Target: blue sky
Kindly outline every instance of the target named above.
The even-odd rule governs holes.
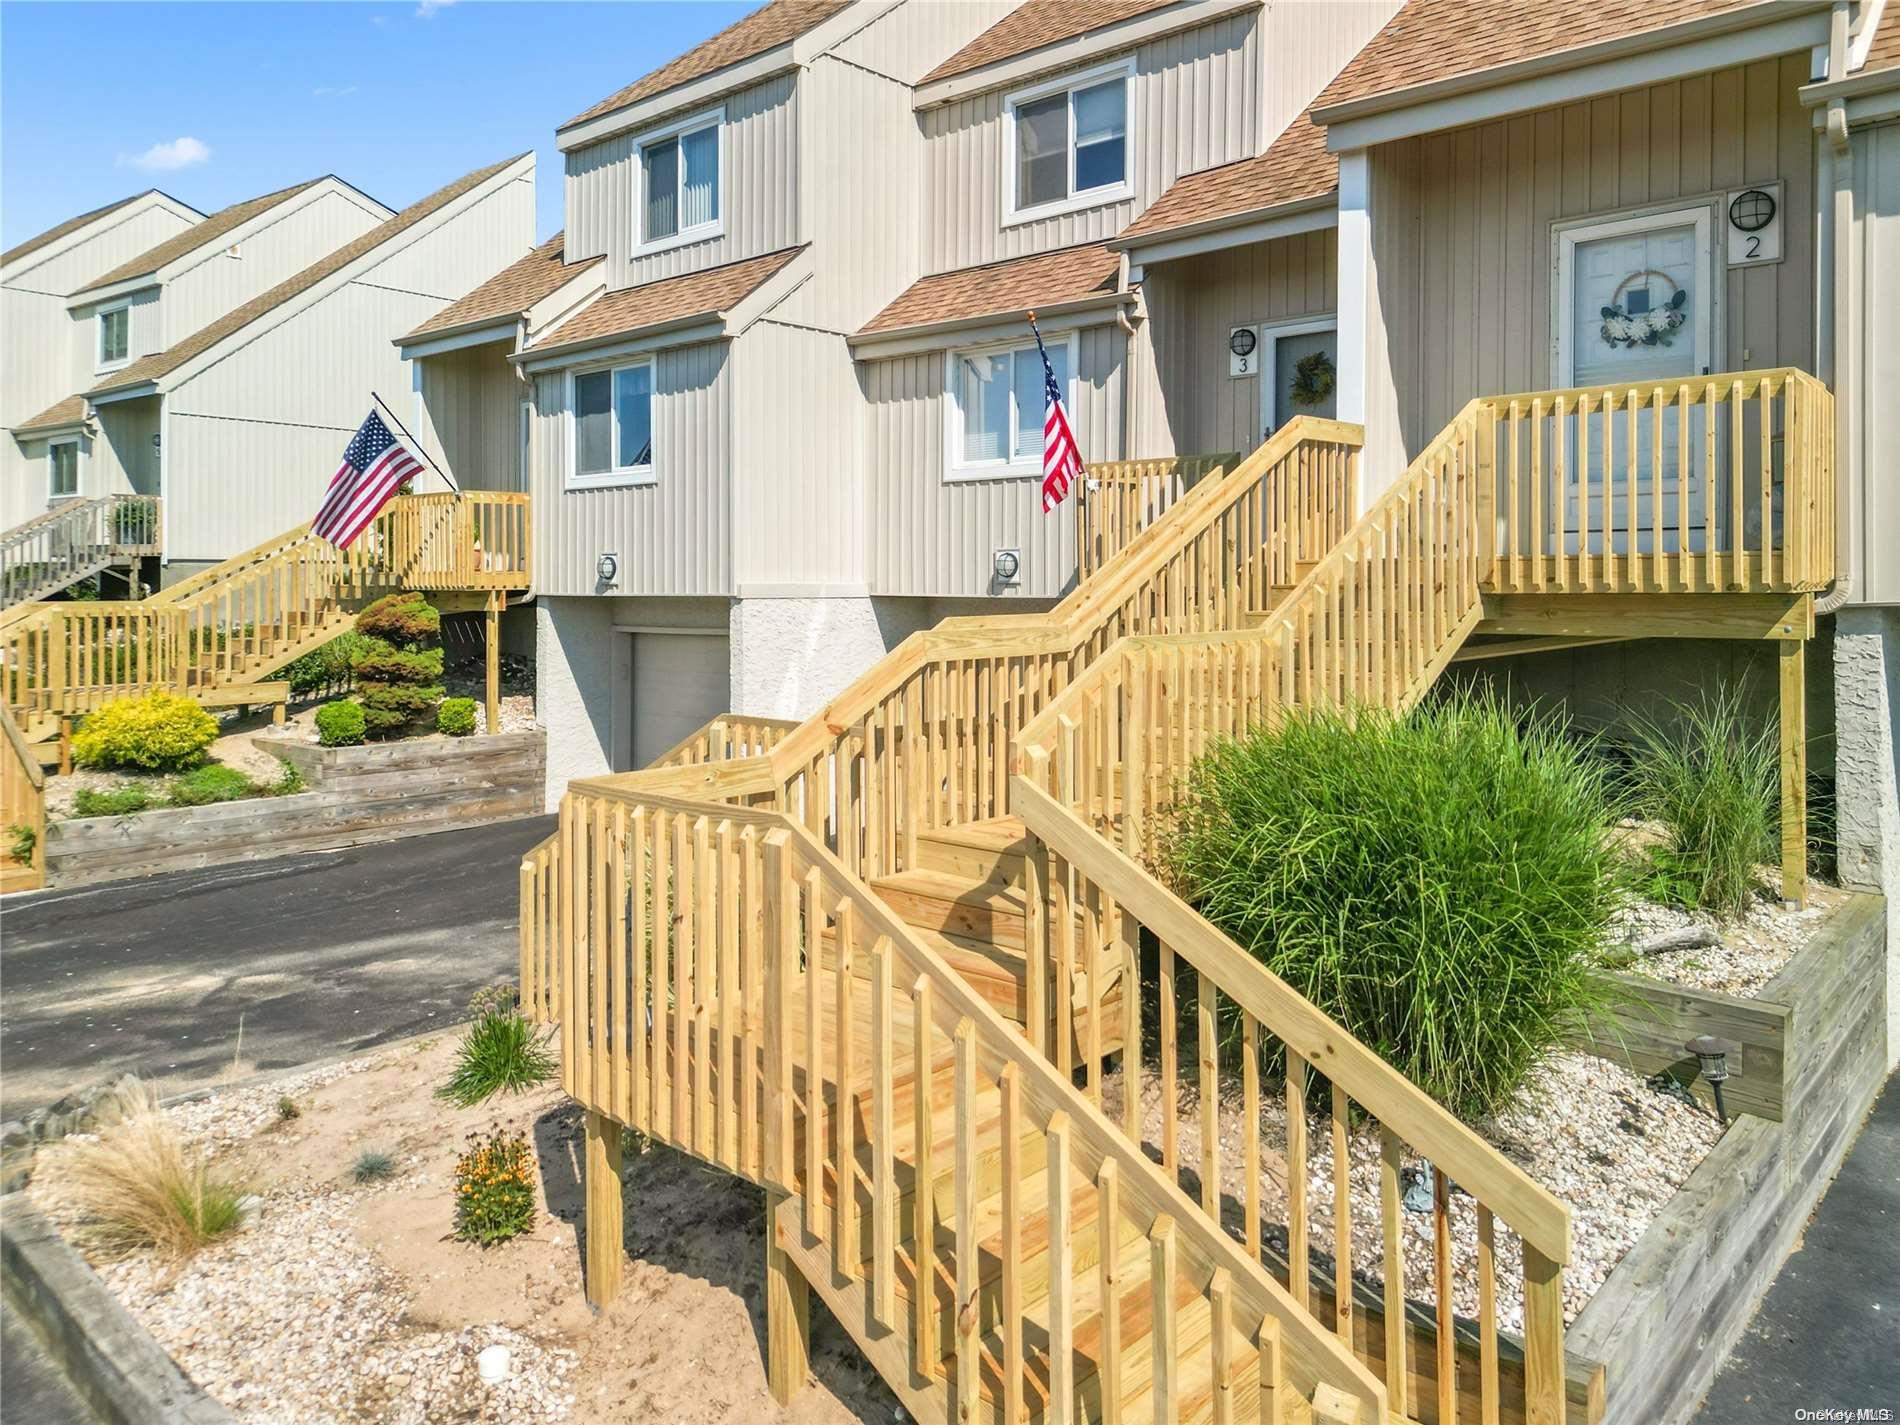
[[[10,246],[80,212],[154,186],[205,212],[324,173],[335,173],[391,208],[400,208],[470,170],[532,146],[538,150],[539,237],[561,227],[561,163],[552,141],[555,126],[753,9],[751,3],[569,3],[565,0],[408,0],[404,3],[25,3],[0,2],[0,246]]]

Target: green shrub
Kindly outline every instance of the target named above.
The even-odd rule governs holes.
[[[467,1149],[459,1156],[455,1171],[456,1192],[455,1237],[485,1246],[504,1242],[531,1229],[534,1218],[534,1162],[524,1133],[496,1128],[487,1135],[469,1134]]]
[[[260,794],[273,797],[290,795],[303,791],[306,785],[304,775],[297,763],[280,759],[280,774],[268,787],[259,787]]]
[[[323,746],[343,746],[359,744],[365,739],[366,719],[362,708],[351,700],[338,700],[321,706],[316,711],[315,720],[320,742]]]
[[[132,767],[160,771],[183,771],[204,761],[205,750],[218,737],[218,724],[212,716],[191,699],[155,689],[145,695],[112,700],[85,717],[73,739],[73,759],[84,768]]]
[[[200,806],[246,798],[257,794],[259,789],[250,778],[237,769],[218,763],[209,763],[176,778],[169,788],[169,802],[176,807]]]
[[[476,726],[476,705],[473,698],[457,697],[444,700],[437,710],[437,729],[452,737],[465,737],[473,734]]]
[[[103,816],[129,815],[147,810],[154,804],[153,793],[143,786],[128,786],[103,792],[81,787],[74,795],[73,814],[80,818]]]
[[[1638,718],[1633,724],[1627,780],[1630,810],[1660,826],[1664,840],[1648,852],[1642,888],[1655,899],[1732,916],[1744,912],[1758,884],[1757,866],[1776,855],[1779,807],[1779,728],[1746,712],[1739,689],[1727,689],[1675,707],[1670,718]]]
[[[397,1163],[390,1153],[374,1150],[366,1150],[358,1156],[352,1168],[352,1177],[356,1183],[361,1184],[387,1180],[395,1175]]]
[[[400,593],[377,600],[357,615],[357,631],[368,641],[352,660],[368,736],[376,737],[396,736],[409,725],[425,720],[442,697],[443,652],[439,642],[440,616],[418,593]]]
[[[437,1096],[463,1108],[479,1104],[498,1092],[519,1093],[548,1080],[554,1074],[555,1062],[544,1037],[525,1018],[509,1009],[485,1013],[469,1026],[458,1049],[456,1065],[448,1081],[437,1089]]]
[[[1621,885],[1605,829],[1612,813],[1600,761],[1547,719],[1520,726],[1497,701],[1456,697],[1397,717],[1380,712],[1294,714],[1280,727],[1217,744],[1192,771],[1168,853],[1177,881],[1205,914],[1264,964],[1454,1112],[1475,1119],[1500,1109],[1534,1069],[1610,992],[1598,972]]]
[[[7,828],[9,858],[17,865],[31,865],[38,843],[38,832],[31,824],[17,823]]]
[[[289,683],[291,694],[301,697],[347,691],[352,685],[352,661],[363,649],[366,639],[355,631],[346,631],[323,645],[297,658],[276,675]]]

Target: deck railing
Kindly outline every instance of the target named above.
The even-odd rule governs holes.
[[[253,681],[344,627],[353,602],[393,589],[525,588],[529,581],[529,506],[523,493],[476,491],[461,495],[398,497],[347,550],[339,550],[303,525],[139,601],[43,603],[0,623],[0,672],[6,702],[29,734],[43,734],[47,720],[82,714],[110,699],[161,687],[184,691]]]
[[[0,889],[34,889],[43,881],[46,827],[43,770],[12,716],[0,705]]]
[[[704,763],[763,756],[800,725],[796,720],[743,716],[727,713],[712,719],[652,762],[652,767],[686,767]]]
[[[1497,531],[1484,579],[1486,591],[1502,593],[1671,593],[1819,591],[1834,580],[1836,490],[1832,394],[1816,378],[1785,368],[1655,382],[1487,397],[1477,402],[1480,459],[1487,464],[1479,523]]]
[[[163,553],[161,502],[157,496],[119,493],[96,498],[69,501],[0,534],[0,608],[47,596],[105,567]]]
[[[1175,457],[1102,463],[1088,466],[1087,478],[1073,500],[1079,577],[1087,579],[1149,527],[1203,477],[1219,469],[1230,469],[1239,459],[1238,452],[1218,455]]]

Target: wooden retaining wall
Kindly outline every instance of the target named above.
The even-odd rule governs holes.
[[[1738,1119],[1605,1282],[1566,1335],[1572,1372],[1598,1365],[1604,1369],[1605,1425],[1677,1425],[1689,1419],[1835,1174],[1883,1081],[1886,1061],[1885,902],[1877,896],[1856,896],[1840,909],[1807,949],[1762,990],[1761,1001],[1787,1009],[1784,1122],[1749,1115]]]
[[[53,823],[48,829],[46,864],[48,886],[71,887],[164,872],[260,859],[464,827],[540,813],[545,771],[545,734],[539,731],[447,740],[329,748],[260,735],[253,742],[299,767],[310,790],[287,796]]]

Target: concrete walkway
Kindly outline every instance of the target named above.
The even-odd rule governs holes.
[[[1801,1419],[1900,1420],[1900,1076],[1890,1078],[1837,1176],[1820,1203],[1796,1252],[1788,1259],[1712,1387],[1696,1419],[1697,1425],[1777,1424]],[[1842,1410],[1843,1416],[1796,1413]]]
[[[515,977],[518,954],[517,906],[520,854],[553,831],[554,817],[539,817],[353,848],[8,899],[0,908],[0,983],[4,983],[4,1014],[0,1014],[0,1119],[9,1119],[114,1073],[134,1069],[176,1091],[201,1085],[240,1058],[257,1070],[302,1065],[460,1020],[474,989]]]

